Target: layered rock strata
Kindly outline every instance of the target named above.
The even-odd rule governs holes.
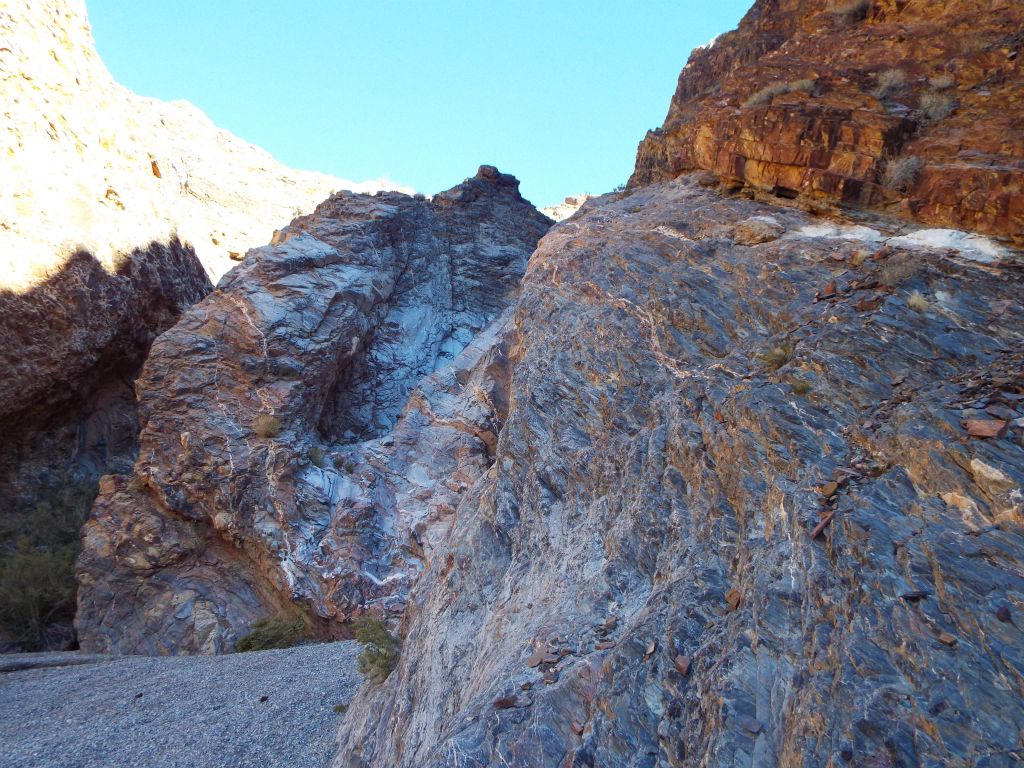
[[[485,165],[475,177],[429,200],[393,192],[370,196],[339,193],[273,236],[273,245],[255,250],[173,328],[156,341],[137,384],[142,425],[138,460],[131,475],[104,478],[92,517],[85,528],[76,624],[83,649],[143,653],[221,652],[231,649],[236,638],[261,616],[299,612],[321,634],[343,634],[344,622],[366,611],[401,611],[408,587],[437,541],[443,539],[460,496],[489,466],[508,401],[503,312],[514,299],[527,259],[550,222],[519,195],[517,180]]]
[[[343,720],[337,768],[436,766],[1007,765],[1020,759],[1024,668],[1018,625],[1024,609],[1024,376],[1021,260],[995,248],[923,247],[935,234],[905,233],[883,219],[845,225],[710,192],[691,179],[679,179],[595,200],[544,238],[531,260],[507,339],[513,369],[508,411],[491,466],[459,501],[446,540],[410,594],[401,661],[384,685],[365,685]]]
[[[967,229],[1024,240],[1024,105],[1020,84],[1024,76],[1024,6],[1014,0],[927,2],[896,0],[758,0],[737,29],[694,51],[681,74],[664,126],[649,133],[639,147],[633,187],[698,169],[712,170],[727,185],[741,184],[766,193],[861,206],[883,207],[931,224]]]

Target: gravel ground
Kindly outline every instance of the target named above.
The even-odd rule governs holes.
[[[349,701],[362,679],[356,669],[357,643],[350,641],[213,657],[109,657],[84,663],[76,654],[38,654],[38,663],[49,666],[0,673],[0,765],[4,768],[237,768],[252,767],[324,768],[330,760],[340,716],[333,707]]]

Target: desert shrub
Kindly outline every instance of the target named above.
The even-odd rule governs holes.
[[[72,636],[70,626],[75,612],[76,582],[73,568],[80,549],[79,531],[90,512],[97,490],[95,483],[62,478],[50,486],[40,488],[35,499],[28,503],[15,504],[0,519],[0,635],[28,650],[44,650],[58,635],[63,643]]]
[[[281,434],[283,427],[280,421],[276,416],[268,414],[260,414],[254,419],[252,427],[257,436],[263,438],[272,438]]]
[[[354,631],[355,638],[364,648],[358,660],[359,671],[375,682],[384,682],[396,666],[400,650],[400,643],[388,630],[386,625],[378,616],[366,615],[357,620]]]
[[[806,380],[795,377],[791,377],[788,381],[791,391],[798,396],[803,396],[809,393],[811,389],[811,384]]]
[[[333,459],[333,463],[336,469],[346,472],[347,474],[351,474],[355,468],[355,464],[348,458],[341,456],[335,456]]]
[[[928,122],[934,122],[950,116],[955,112],[957,105],[957,99],[951,94],[936,92],[928,92],[921,95],[919,99],[919,111],[923,119]]]
[[[235,645],[235,652],[246,652],[290,647],[296,644],[304,635],[305,627],[301,620],[292,620],[266,617],[258,620],[254,623],[250,632],[238,639]]]
[[[870,5],[870,0],[831,0],[828,9],[833,16],[840,27],[846,27],[861,21],[866,18]]]
[[[920,313],[927,312],[930,308],[930,303],[926,297],[919,291],[915,290],[910,295],[907,300],[908,306],[914,311]]]
[[[953,76],[949,74],[943,74],[930,78],[929,84],[932,89],[937,91],[947,90],[955,86],[955,80]]]
[[[744,108],[771,103],[775,96],[799,91],[812,92],[816,81],[809,79],[803,79],[784,83],[775,83],[761,89],[750,96],[743,103]]]
[[[66,545],[55,550],[34,548],[25,541],[14,552],[6,555],[0,565],[0,628],[10,640],[30,650],[42,649],[46,644],[46,630],[53,622],[60,620],[71,621],[75,608],[76,586],[74,575],[74,565],[78,550],[77,545]]]
[[[873,93],[876,98],[883,99],[893,95],[903,90],[907,84],[907,75],[903,70],[897,69],[890,69],[880,72],[877,76],[877,82],[876,87]]]
[[[765,350],[759,357],[768,370],[775,371],[779,369],[792,359],[794,351],[793,345],[787,342],[780,345],[773,346]]]
[[[322,448],[318,446],[312,446],[309,451],[309,457],[312,464],[320,469],[324,467],[325,454]]]
[[[882,184],[886,189],[897,192],[904,193],[916,182],[924,165],[922,160],[917,156],[909,155],[890,158],[886,163],[882,175]]]

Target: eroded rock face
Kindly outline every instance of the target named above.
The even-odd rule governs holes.
[[[631,193],[598,199],[544,237],[532,258],[508,337],[513,370],[507,415],[491,469],[479,477],[454,511],[451,536],[435,553],[409,598],[401,662],[384,685],[364,687],[343,720],[338,768],[399,766],[1004,765],[1020,757],[1022,659],[1017,625],[1024,610],[1024,495],[1024,313],[1020,259],[1006,255],[984,263],[947,249],[904,248],[927,237],[897,239],[889,222],[865,219],[858,227],[823,224],[797,212],[717,196],[690,179],[650,184]]]
[[[1024,74],[1023,6],[1014,0],[915,3],[893,0],[836,3],[829,0],[758,0],[737,29],[694,51],[681,75],[663,128],[649,133],[640,146],[632,186],[699,169],[714,171],[726,185],[742,184],[777,195],[888,208],[925,222],[1024,239],[1024,102],[1019,85]],[[885,187],[887,165],[906,158],[918,158],[920,170],[890,176]]]
[[[154,338],[177,321],[182,312],[213,289],[193,250],[175,239],[168,243],[155,243],[124,256],[112,274],[87,252],[77,252],[65,264],[60,273],[26,291],[0,290],[0,390],[0,421],[5,437],[0,447],[0,515],[21,496],[29,500],[35,489],[71,478],[95,480],[101,473],[131,466],[138,427],[132,383]]]
[[[508,401],[503,310],[511,303],[530,252],[551,223],[519,195],[516,179],[484,165],[476,177],[430,200],[389,192],[374,197],[339,193],[273,236],[275,245],[253,250],[211,295],[156,341],[137,385],[142,423],[139,457],[131,477],[106,478],[84,536],[77,628],[84,649],[147,653],[227,651],[255,619],[304,607],[309,623],[328,635],[368,608],[399,611],[424,556],[444,535],[460,495],[488,468]]]
[[[250,248],[267,243],[274,226],[310,211],[334,190],[373,191],[396,186],[385,179],[361,184],[326,175],[287,169],[262,150],[217,127],[199,110],[185,101],[169,103],[137,96],[115,82],[96,52],[83,0],[16,0],[0,8],[0,91],[4,96],[0,148],[0,286],[22,289],[58,272],[67,251],[83,247],[109,268],[121,254],[176,235],[193,247],[215,282]]]

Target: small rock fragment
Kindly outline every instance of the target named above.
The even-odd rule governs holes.
[[[574,720],[571,726],[573,731],[578,735],[582,734],[584,730],[584,726],[579,722]]]
[[[997,619],[1001,622],[1009,622],[1011,619],[1011,615],[1009,607],[1006,605],[1001,605],[997,610],[995,614]]]
[[[958,641],[956,637],[950,633],[944,631],[939,634],[938,640],[941,643],[948,646],[954,646]]]
[[[657,639],[652,639],[647,643],[645,651],[644,660],[648,660],[654,653],[657,647]]]
[[[725,599],[731,610],[736,610],[741,602],[741,594],[736,588],[732,588],[725,594]]]
[[[687,655],[677,655],[674,660],[674,667],[681,675],[685,676],[689,673],[691,665],[691,657]]]
[[[496,699],[493,703],[494,708],[499,709],[522,708],[528,707],[532,705],[532,701],[529,697],[521,695],[512,695]]]
[[[839,485],[836,481],[832,481],[826,483],[820,487],[821,496],[827,499],[831,497],[837,492]]]
[[[758,734],[763,730],[764,724],[757,719],[746,715],[744,715],[739,718],[739,725],[746,731],[753,734]]]
[[[830,512],[825,515],[812,531],[810,537],[813,540],[817,538],[832,521],[835,516],[835,512]]]
[[[999,419],[967,419],[962,422],[962,425],[969,435],[973,437],[986,438],[992,438],[999,437],[1005,432],[1007,425],[1006,421]]]

